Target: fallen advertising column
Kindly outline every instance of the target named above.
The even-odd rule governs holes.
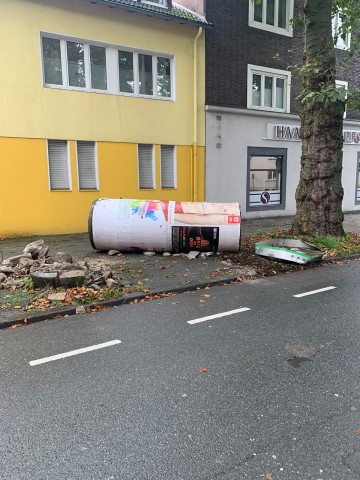
[[[240,209],[238,203],[221,203],[187,202],[131,199],[104,199],[97,199],[91,206],[89,217],[89,235],[92,248],[99,250],[107,250],[114,249],[122,251],[142,252],[144,251],[186,253],[191,251],[212,252],[219,251],[236,252],[240,251]]]

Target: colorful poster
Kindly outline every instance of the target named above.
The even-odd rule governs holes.
[[[176,253],[187,253],[191,251],[214,252],[218,251],[219,241],[219,227],[209,227],[187,226],[172,226],[172,251]]]

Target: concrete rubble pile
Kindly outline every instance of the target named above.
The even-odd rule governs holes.
[[[110,288],[117,286],[117,282],[112,278],[112,273],[109,266],[100,261],[93,261],[87,260],[74,263],[71,255],[66,252],[59,252],[53,255],[49,255],[49,247],[45,244],[43,240],[37,240],[27,245],[21,254],[4,259],[0,264],[0,289],[8,289],[21,286],[28,280],[31,279],[35,288],[51,287],[56,288],[60,287],[69,288],[81,286],[85,286],[97,291],[104,287]]]

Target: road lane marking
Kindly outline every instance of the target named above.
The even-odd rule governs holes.
[[[301,294],[293,295],[294,297],[298,298],[302,297],[319,293],[331,290],[337,288],[333,286],[329,286],[329,287],[324,288],[311,291],[307,292]]]
[[[72,356],[104,348],[118,344],[122,343],[119,339],[111,341],[96,345],[75,350],[47,357],[41,359],[35,360],[29,362],[30,366],[34,366],[53,361]]]
[[[250,308],[244,307],[238,309],[220,313],[192,320],[188,321],[186,322],[191,325],[218,318],[220,318],[238,313],[244,312],[250,310]]]

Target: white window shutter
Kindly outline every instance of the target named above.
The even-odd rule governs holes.
[[[153,189],[154,187],[153,157],[153,145],[139,144],[138,147],[138,160],[139,182],[139,189]]]
[[[79,189],[81,190],[98,189],[97,180],[97,168],[95,154],[95,142],[87,141],[77,141],[77,155],[78,169]]]
[[[174,157],[175,150],[174,146],[166,145],[161,145],[161,188],[175,188],[176,184],[175,177],[175,155]]]
[[[63,140],[48,140],[48,158],[49,166],[50,188],[52,190],[70,190],[69,163],[68,158],[68,154],[67,141]]]

